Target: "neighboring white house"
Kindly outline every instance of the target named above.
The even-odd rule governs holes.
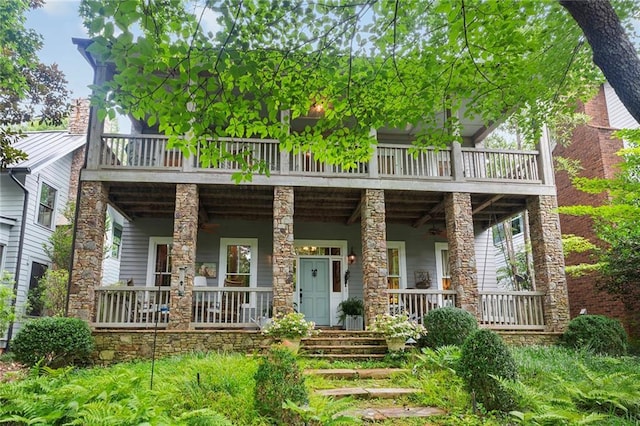
[[[5,347],[7,338],[13,336],[19,327],[20,320],[25,314],[25,304],[29,290],[37,286],[38,280],[52,264],[43,247],[57,226],[69,225],[62,212],[69,201],[75,202],[80,170],[84,163],[87,136],[86,132],[88,120],[88,100],[77,100],[74,105],[70,120],[69,131],[52,131],[30,132],[13,146],[27,153],[28,159],[8,167],[0,173],[0,271],[6,271],[15,279],[14,290],[16,297],[16,311],[19,319],[12,326],[7,336],[0,336],[0,348]],[[116,280],[119,273],[119,250],[124,218],[110,207],[107,212],[111,226],[105,236],[109,248],[113,247],[105,256],[103,277],[107,280]]]

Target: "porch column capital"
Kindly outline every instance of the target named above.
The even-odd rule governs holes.
[[[173,241],[171,253],[172,261],[170,300],[169,329],[189,329],[192,317],[193,279],[195,272],[195,263],[198,222],[199,196],[198,186],[194,184],[176,184]]]
[[[535,290],[545,292],[544,304],[545,331],[563,331],[569,322],[569,311],[568,294],[564,269],[564,264],[559,217],[557,211],[557,201],[556,196],[534,196],[527,199],[527,208],[529,216],[529,221],[531,245],[535,274]]]
[[[376,315],[388,312],[387,275],[388,275],[386,236],[385,198],[383,190],[367,189],[362,191],[361,206],[362,269],[363,273],[363,290],[365,313],[365,321],[367,326],[371,324]]]
[[[67,311],[67,316],[80,318],[90,322],[95,321],[96,304],[95,297],[95,288],[102,282],[102,261],[104,253],[104,240],[108,189],[102,182],[92,181],[81,181],[80,186],[80,196],[77,208],[76,226],[73,250],[73,257]]]
[[[473,226],[471,198],[469,193],[447,193],[444,199],[445,213],[449,252],[449,264],[452,288],[456,291],[456,306],[469,312],[478,318],[479,314],[478,305],[477,267],[476,262],[474,230]]]
[[[294,296],[294,263],[295,259],[294,238],[294,188],[287,186],[276,186],[274,190],[273,215],[273,255],[272,259],[273,273],[273,316],[293,312]]]

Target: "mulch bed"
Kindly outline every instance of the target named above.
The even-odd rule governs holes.
[[[12,381],[25,376],[28,369],[26,367],[19,363],[11,361],[0,361],[0,382],[5,382]]]

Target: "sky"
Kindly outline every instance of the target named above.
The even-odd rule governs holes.
[[[72,37],[86,38],[87,34],[82,25],[82,21],[78,14],[79,1],[65,0],[48,0],[44,7],[27,13],[27,27],[34,29],[44,37],[44,44],[38,55],[42,62],[46,64],[56,63],[65,75],[68,82],[68,87],[72,92],[72,98],[87,97],[91,94],[88,85],[92,84],[93,71],[90,65],[81,55],[72,42]]]

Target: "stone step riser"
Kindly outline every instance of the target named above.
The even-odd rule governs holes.
[[[385,348],[378,349],[364,348],[348,348],[340,349],[336,348],[322,349],[317,349],[301,348],[299,353],[302,355],[321,354],[359,354],[383,354],[383,356],[387,352]]]
[[[378,339],[372,339],[366,338],[364,339],[306,339],[302,341],[303,345],[308,347],[313,346],[358,346],[360,345],[369,346],[373,345],[378,346],[386,346],[386,341]]]

